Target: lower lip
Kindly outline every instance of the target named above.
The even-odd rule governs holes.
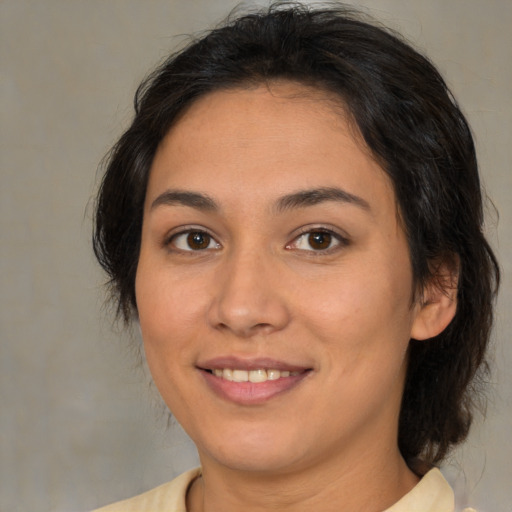
[[[201,373],[209,387],[220,397],[229,401],[242,405],[255,405],[264,403],[277,396],[293,389],[311,372],[306,370],[297,375],[286,377],[282,377],[276,380],[269,380],[260,383],[244,382],[236,382],[217,377],[211,373],[201,369]]]

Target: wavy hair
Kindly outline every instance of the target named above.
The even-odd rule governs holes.
[[[499,281],[499,268],[494,255],[483,234],[483,205],[474,145],[468,123],[436,68],[397,34],[365,19],[361,14],[342,6],[316,9],[299,4],[277,3],[266,9],[230,19],[169,58],[141,84],[136,94],[134,120],[109,154],[97,201],[93,241],[95,254],[110,278],[111,290],[120,315],[128,322],[136,314],[135,277],[140,249],[144,199],[152,161],[159,144],[172,125],[196,99],[215,90],[288,80],[333,93],[342,101],[369,148],[393,183],[399,213],[408,241],[416,290],[436,279],[436,263],[455,257],[459,266],[457,308],[454,319],[442,333],[427,342],[410,341],[408,368],[399,421],[399,448],[407,461],[418,457],[431,464],[442,460],[452,446],[465,438],[469,429],[480,376],[486,372],[485,356],[493,319],[493,304]]]

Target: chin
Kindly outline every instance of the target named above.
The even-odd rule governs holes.
[[[269,473],[284,472],[297,465],[301,458],[301,452],[297,449],[302,443],[300,438],[294,443],[289,435],[282,435],[287,430],[281,430],[276,436],[269,433],[256,432],[250,433],[240,431],[235,435],[226,434],[224,438],[227,441],[223,444],[215,444],[213,449],[199,450],[200,458],[203,458],[202,451],[209,458],[215,459],[217,463],[234,470],[239,471]]]
[[[242,454],[222,454],[217,458],[216,462],[226,467],[239,472],[258,473],[269,475],[289,472],[299,465],[296,453],[293,457],[286,454],[273,452],[263,450],[259,450],[255,452],[246,452]]]

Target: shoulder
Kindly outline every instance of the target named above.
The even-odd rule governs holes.
[[[94,512],[157,512],[161,511],[186,512],[185,498],[187,490],[192,481],[200,475],[200,469],[196,468],[182,474],[173,480],[144,493],[129,499],[114,503],[93,511]]]
[[[391,507],[384,512],[455,512],[454,494],[451,487],[438,468],[433,468],[428,471],[414,488]],[[460,512],[477,512],[475,509],[467,508]]]
[[[186,492],[192,481],[200,475],[201,470],[197,468],[182,474],[173,480],[135,497],[108,505],[92,512],[157,512],[161,511],[186,512]],[[453,491],[439,470],[435,468],[429,471],[411,491],[385,512],[455,512]],[[460,512],[478,512],[472,508],[466,508]]]

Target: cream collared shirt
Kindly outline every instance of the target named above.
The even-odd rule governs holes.
[[[182,474],[175,479],[154,489],[129,499],[98,509],[93,512],[187,512],[185,500],[187,490],[192,481],[200,475],[200,469],[193,469]],[[452,489],[438,469],[434,468],[429,471],[412,490],[384,512],[454,512],[454,495]],[[477,512],[468,508],[461,512]]]

